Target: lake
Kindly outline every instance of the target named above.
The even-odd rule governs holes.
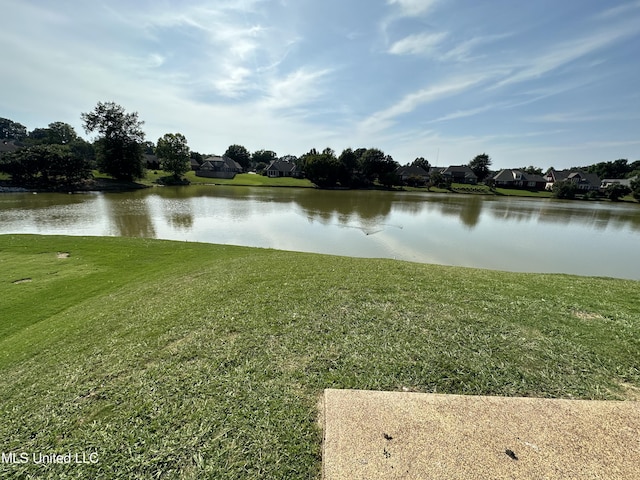
[[[325,191],[313,189],[213,186],[161,187],[121,193],[44,194],[20,193],[0,193],[0,233],[20,233],[142,237],[260,247],[361,257],[383,257],[419,262],[525,272],[545,272],[603,276],[640,280],[640,205],[594,202],[413,192],[358,191]]]

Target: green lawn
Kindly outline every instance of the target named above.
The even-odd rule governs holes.
[[[232,179],[207,178],[195,176],[195,172],[191,171],[184,176],[193,184],[202,183],[208,183],[250,186],[270,186],[305,187],[313,187],[314,185],[307,179],[300,179],[288,177],[276,178],[271,178],[257,174],[238,174]]]
[[[0,464],[0,478],[320,478],[321,436],[317,423],[317,403],[324,387],[587,399],[640,399],[640,282],[561,275],[520,274],[372,259],[357,259],[263,249],[141,239],[0,235],[0,413],[0,452],[98,453],[98,464]]]

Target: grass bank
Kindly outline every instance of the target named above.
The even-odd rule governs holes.
[[[263,249],[139,239],[0,235],[0,413],[0,452],[97,454],[98,464],[0,464],[1,478],[319,478],[321,446],[315,405],[325,387],[420,391],[446,393],[593,399],[637,399],[640,385],[640,282],[561,275],[521,274],[408,263],[390,260],[357,259]]]

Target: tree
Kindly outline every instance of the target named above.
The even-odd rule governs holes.
[[[27,137],[27,128],[23,125],[19,123],[6,118],[0,118],[0,139],[9,140],[16,140],[20,141]]]
[[[336,158],[335,153],[331,148],[325,148],[322,153],[318,153],[315,148],[302,156],[306,177],[320,188],[327,188],[334,187],[337,183],[340,177],[341,165],[340,161]]]
[[[14,182],[21,185],[46,187],[63,185],[67,186],[77,184],[90,177],[90,165],[88,160],[81,156],[76,155],[68,145],[47,145],[43,144],[21,149],[3,158],[0,170],[9,174]]]
[[[426,159],[422,157],[417,157],[411,164],[411,166],[418,166],[422,168],[428,173],[430,169],[430,164]]]
[[[372,148],[365,151],[360,158],[359,162],[361,170],[365,177],[369,182],[373,182],[376,178],[381,183],[388,186],[394,183],[394,180],[392,174],[399,166],[397,162],[395,162],[391,156],[385,154],[380,150],[376,148]]]
[[[278,158],[276,153],[273,151],[261,149],[253,153],[251,159],[254,164],[262,162],[269,165],[271,161],[275,160]]]
[[[451,178],[445,178],[440,171],[435,171],[430,174],[429,181],[429,187],[434,186],[438,188],[444,188],[449,189],[451,185]]]
[[[587,167],[586,171],[590,173],[595,173],[602,179],[606,178],[615,179],[620,179],[625,178],[625,175],[629,173],[631,169],[627,159],[619,159],[612,162],[601,162]]]
[[[142,128],[143,122],[139,120],[137,112],[126,113],[123,107],[113,102],[99,102],[94,110],[90,112],[81,114],[86,133],[97,132],[99,136],[95,143],[98,165],[102,172],[121,180],[133,180],[144,177],[143,145],[144,135]]]
[[[245,147],[240,145],[235,144],[229,146],[224,154],[226,156],[230,158],[240,164],[245,171],[250,169],[251,165],[251,154]]]
[[[617,184],[612,184],[606,187],[604,193],[607,198],[615,202],[620,200],[620,198],[632,192],[630,188],[625,185],[621,185],[616,183]]]
[[[156,154],[161,162],[162,169],[173,174],[174,178],[177,179],[182,175],[190,170],[190,151],[187,145],[187,141],[184,135],[180,133],[172,134],[168,133],[157,140]]]
[[[523,168],[519,169],[525,173],[536,175],[542,175],[543,171],[542,168],[538,168],[531,165],[527,167],[521,167]]]
[[[474,173],[478,177],[478,181],[482,181],[488,176],[490,172],[489,168],[492,162],[489,156],[485,153],[478,155],[470,162],[468,166]]]
[[[577,192],[577,186],[573,182],[566,180],[563,181],[558,181],[553,184],[552,190],[552,194],[555,198],[564,199],[574,199]]]
[[[47,128],[37,128],[30,132],[29,131],[27,142],[32,145],[42,144],[55,145],[68,145],[78,140],[79,138],[73,127],[67,123],[61,122],[51,122]]]
[[[630,181],[631,192],[633,196],[636,200],[640,201],[640,176],[639,176]]]

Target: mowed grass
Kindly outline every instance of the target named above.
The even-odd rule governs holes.
[[[139,239],[1,235],[0,246],[0,452],[98,454],[96,464],[0,464],[0,478],[320,478],[321,442],[317,404],[324,387],[587,399],[638,399],[640,389],[640,282],[561,275],[520,274],[372,259],[357,259],[239,247]]]
[[[303,179],[288,177],[272,178],[258,174],[250,174],[248,173],[236,174],[233,179],[209,178],[196,176],[195,172],[191,171],[183,176],[193,184],[204,184],[213,183],[223,185],[252,186],[300,187],[310,188],[314,187],[313,183],[307,179]]]

